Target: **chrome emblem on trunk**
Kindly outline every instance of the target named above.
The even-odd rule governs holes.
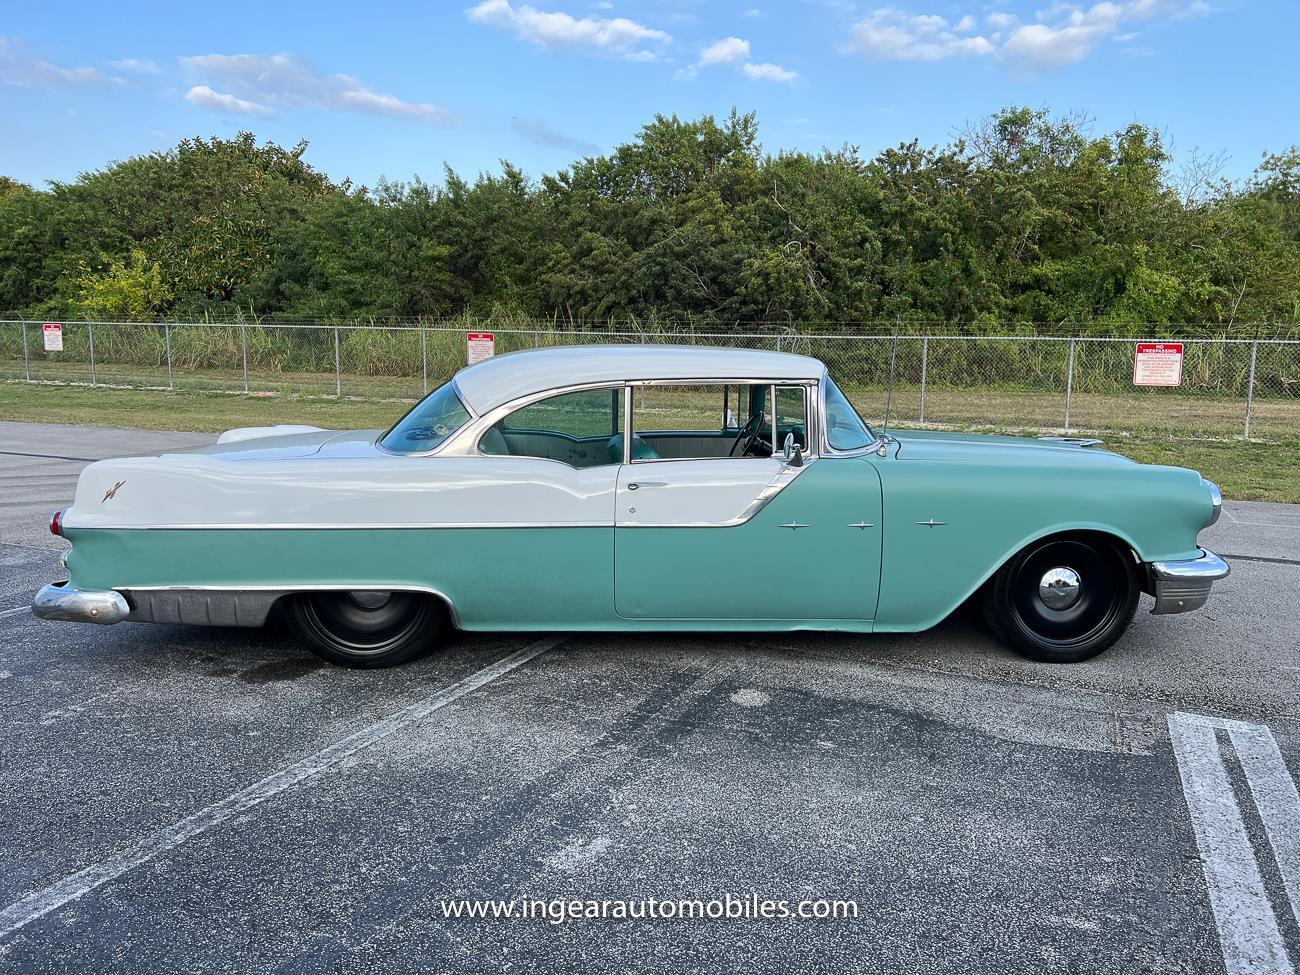
[[[109,488],[106,492],[100,503],[105,503],[109,500],[114,498],[118,490],[124,485],[125,481],[124,480],[116,482],[111,488]]]

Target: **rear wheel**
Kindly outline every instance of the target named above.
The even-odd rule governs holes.
[[[299,637],[315,654],[332,663],[353,668],[377,668],[395,666],[428,652],[434,645],[445,623],[446,613],[440,601],[427,593],[367,590],[300,593],[290,601],[290,616]]]
[[[986,585],[981,602],[985,617],[992,631],[1013,649],[1033,659],[1061,663],[1079,662],[1098,654],[1116,642],[1132,621],[1139,600],[1140,586],[1137,566],[1126,549],[1106,539],[1088,536],[1047,539],[1030,546],[1011,559]]]

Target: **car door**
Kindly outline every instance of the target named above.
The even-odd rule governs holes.
[[[443,458],[439,490],[430,493],[430,502],[448,522],[486,530],[463,533],[464,551],[446,553],[455,560],[467,603],[495,627],[604,626],[618,620],[613,611],[613,498],[622,455],[623,387],[619,385],[546,395],[509,413],[480,434],[472,456]]]
[[[810,405],[816,402],[815,387],[766,385],[758,428],[768,445],[755,450],[761,456],[651,457],[631,461],[620,469],[615,497],[615,606],[620,617],[635,619],[759,622],[794,626],[805,620],[872,620],[879,590],[881,501],[880,481],[873,467],[861,459],[805,456],[801,467],[787,463],[778,451],[761,457],[773,438],[771,401],[778,403],[776,428],[803,434]],[[673,441],[666,433],[689,432],[713,422],[706,404],[719,402],[715,391],[700,384],[659,384],[633,396],[631,427],[635,437],[663,445]],[[677,423],[679,431],[663,430],[663,422]],[[782,405],[797,401],[799,416]],[[744,438],[747,423],[740,423],[735,434]]]

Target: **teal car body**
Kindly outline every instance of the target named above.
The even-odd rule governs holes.
[[[1197,533],[1218,516],[1219,490],[1192,470],[1143,464],[1080,442],[919,431],[875,431],[853,418],[822,364],[806,357],[716,349],[645,347],[587,347],[514,354],[468,368],[388,432],[261,429],[229,432],[211,449],[90,464],[57,530],[70,542],[68,582],[41,590],[33,609],[46,618],[104,622],[123,620],[258,625],[276,601],[306,592],[411,591],[438,599],[458,627],[469,630],[825,630],[911,632],[933,627],[978,591],[1010,560],[1045,539],[1098,537],[1124,551],[1159,613],[1197,608],[1227,566],[1197,544]],[[712,397],[722,389],[717,429],[659,429],[645,397]]]

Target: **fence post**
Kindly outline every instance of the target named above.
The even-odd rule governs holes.
[[[247,325],[241,325],[241,337],[243,368],[244,393],[250,393],[248,363],[248,352],[247,329]]]
[[[1075,339],[1071,338],[1069,342],[1069,350],[1067,376],[1067,385],[1065,405],[1064,429],[1067,434],[1070,430],[1071,420],[1072,390],[1075,359]]]
[[[421,326],[420,334],[421,340],[422,361],[423,393],[428,394],[428,375],[427,352],[427,335],[425,327]]]
[[[22,335],[24,360],[25,380],[31,382],[31,377],[29,357],[28,337],[26,325],[27,323],[23,320],[22,327]]]
[[[1258,344],[1257,340],[1252,343],[1248,385],[1244,431],[1244,439],[1250,439],[1253,399],[1253,393],[1255,382]]]
[[[91,386],[97,385],[93,332],[93,323],[87,322],[88,331],[90,371]]]
[[[925,418],[927,377],[928,357],[928,336],[923,336],[922,343],[922,349],[920,383],[919,423],[925,423]]]
[[[164,326],[166,363],[168,379],[169,389],[174,390],[173,373],[172,358],[170,336],[170,323],[165,321]]]
[[[334,344],[336,375],[336,397],[341,397],[341,370],[340,347],[339,328],[336,324],[334,328]]]

